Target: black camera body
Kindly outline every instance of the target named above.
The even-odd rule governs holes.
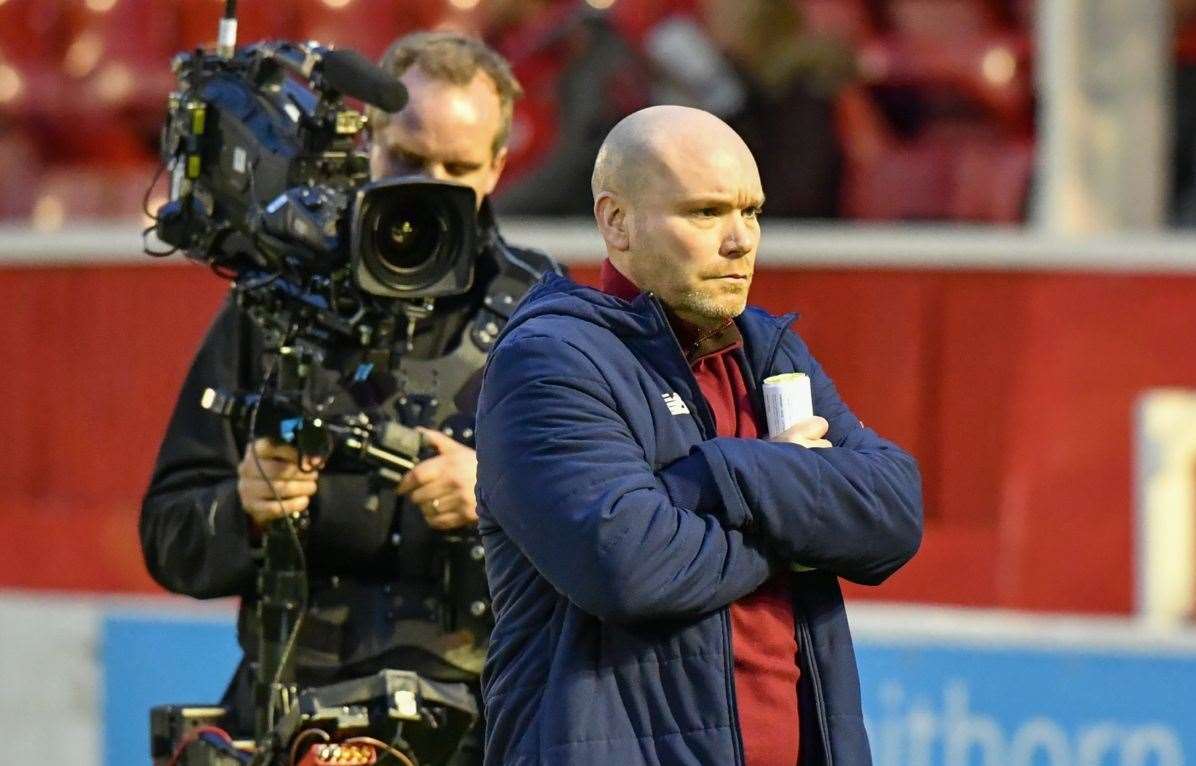
[[[300,309],[311,325],[360,345],[381,345],[390,341],[376,332],[406,301],[419,302],[467,291],[472,283],[476,233],[475,192],[466,186],[405,177],[369,183],[368,159],[361,147],[367,121],[360,111],[346,106],[345,95],[370,98],[397,109],[406,100],[398,81],[380,81],[374,67],[354,53],[286,42],[252,44],[228,58],[203,51],[178,55],[172,64],[180,87],[171,95],[161,143],[163,164],[170,172],[170,199],[157,213],[154,230],[160,240],[231,278],[242,297],[266,291]]]

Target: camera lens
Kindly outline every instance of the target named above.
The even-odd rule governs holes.
[[[467,290],[472,281],[474,255],[476,251],[476,195],[470,187],[413,177],[380,180],[367,185],[358,191],[354,207],[351,247],[351,262],[357,281],[368,294],[388,297],[432,297],[460,294]]]
[[[421,268],[438,253],[444,220],[425,204],[412,200],[408,205],[378,211],[374,220],[372,239],[376,249],[377,265],[394,274],[409,274]]]

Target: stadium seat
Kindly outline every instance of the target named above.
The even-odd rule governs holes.
[[[865,0],[798,0],[797,5],[802,15],[804,26],[810,32],[836,37],[848,41],[861,41],[875,33],[875,26],[872,14]]]
[[[41,169],[41,161],[37,145],[25,130],[9,129],[0,136],[0,219],[26,218],[32,210],[34,200],[31,191],[37,182]]]
[[[176,50],[177,21],[172,4],[154,0],[68,0],[64,28],[66,36],[65,47],[59,63],[71,100],[66,110],[71,114],[114,111],[159,116],[174,81],[169,62]]]
[[[61,82],[55,64],[62,52],[62,10],[56,0],[9,0],[0,5],[0,116],[24,120],[32,120],[52,116],[61,98]]]
[[[666,18],[675,15],[698,16],[701,3],[697,0],[619,0],[610,7],[609,16],[611,22],[630,43],[637,46],[641,45],[653,27]]]
[[[392,0],[298,0],[293,3],[296,13],[297,35],[301,38],[353,49],[372,59],[377,59],[395,38],[413,31],[435,28],[443,16],[442,2],[403,3]]]
[[[1002,31],[1004,21],[995,4],[986,0],[887,0],[885,11],[891,32],[896,35],[937,40],[965,38]]]
[[[845,177],[843,203],[845,213],[850,217],[866,220],[893,221],[926,220],[1013,224],[1022,221],[1032,171],[1033,151],[1030,142],[981,138],[944,140],[940,137],[931,136],[888,146],[865,163],[849,163]]]
[[[52,0],[8,0],[0,4],[0,50],[6,59],[22,61],[40,60],[53,53],[60,45],[58,35],[61,13],[60,4]]]
[[[280,39],[291,39],[295,36],[294,11],[291,2],[259,2],[238,2],[237,11],[238,29],[237,44],[244,45],[263,40]],[[225,0],[175,0],[174,5],[178,20],[179,35],[175,42],[175,47],[180,50],[214,47]]]
[[[129,220],[142,217],[141,203],[157,168],[156,164],[142,164],[107,166],[88,164],[59,166],[48,169],[42,176],[33,195],[32,224],[44,230],[51,230],[80,221],[103,219]]]
[[[1005,136],[997,126],[980,122],[960,121],[952,124],[945,120],[927,125],[911,136],[902,136],[893,130],[865,87],[857,87],[842,93],[837,104],[837,130],[844,153],[843,214],[850,218],[887,221],[918,220],[942,220],[1001,223],[1013,223],[1022,220],[1033,166],[1033,143],[1027,138]]]
[[[937,40],[897,36],[873,39],[862,46],[859,55],[861,75],[872,87],[913,91],[929,100],[963,102],[979,109],[1012,135],[1028,136],[1032,131],[1034,106],[1030,40],[1026,35],[1015,33],[982,34],[974,38]]]
[[[889,221],[940,220],[946,217],[952,190],[951,153],[948,147],[941,145],[907,145],[896,144],[888,147],[865,164],[849,164],[844,175],[843,210],[847,217],[864,220]]]
[[[1024,220],[1026,203],[1032,175],[1034,154],[1031,142],[1011,140],[998,142],[967,142],[955,149],[953,192],[946,217],[954,220],[993,223],[1016,223]]]

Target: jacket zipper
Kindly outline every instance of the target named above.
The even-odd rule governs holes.
[[[808,621],[803,611],[794,604],[794,613],[798,628],[799,654],[804,660],[810,674],[810,682],[814,693],[815,713],[824,756],[822,763],[826,766],[833,766],[833,762],[825,701],[823,694],[820,671],[813,652],[813,643]],[[785,332],[783,327],[773,340],[770,351],[765,359],[765,367],[760,374],[765,375],[772,370]],[[756,399],[755,403],[759,411],[763,412],[763,396],[761,379],[756,375],[751,375],[752,383],[752,392]],[[744,351],[742,357],[746,370],[751,371],[750,361]]]
[[[814,695],[815,713],[824,756],[823,765],[833,766],[833,755],[831,749],[826,707],[819,668],[813,650],[812,634],[805,613],[794,604],[795,619],[798,626],[799,652],[809,670],[811,687]],[[765,372],[770,372],[773,368],[785,331],[783,327],[775,338],[765,364]],[[763,403],[762,385],[753,375],[753,387],[761,408]]]
[[[734,681],[733,668],[734,659],[731,632],[729,607],[722,610],[721,621],[724,644],[724,675],[730,707],[729,716],[731,724],[732,742],[736,766],[743,766],[746,762],[741,729],[738,716],[738,704]],[[680,342],[666,316],[656,296],[649,293],[650,302],[657,316],[671,337],[692,383],[692,389],[698,393],[698,401],[693,403],[700,411],[699,426],[704,438],[709,439],[716,435],[713,414],[690,367]]]
[[[734,680],[733,667],[734,658],[731,635],[730,612],[729,607],[722,610],[721,616],[724,635],[726,660],[724,664],[726,681],[730,703],[730,714],[733,745],[736,764],[746,764],[741,727],[738,715],[738,703]]]
[[[795,608],[795,617],[798,621],[799,631],[799,653],[803,657],[810,674],[810,680],[814,695],[815,710],[824,757],[823,766],[833,766],[833,756],[831,748],[826,709],[819,668],[813,653],[813,644],[811,632],[804,612],[799,613]]]
[[[769,352],[765,358],[764,369],[755,375],[745,349],[740,351],[745,371],[745,378],[750,378],[750,385],[753,398],[753,404],[762,416],[765,412],[764,400],[762,388],[762,380],[773,368],[786,328],[780,328],[773,339]]]

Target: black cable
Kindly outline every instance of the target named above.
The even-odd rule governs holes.
[[[318,728],[311,728],[300,732],[294,739],[291,746],[289,757],[285,766],[296,766],[298,759],[300,747],[305,740],[311,738],[313,734],[321,737],[325,743],[329,742],[331,739],[330,735]]]
[[[176,246],[171,248],[170,250],[162,251],[150,250],[147,237],[151,232],[155,230],[156,225],[152,225],[142,230],[141,235],[143,246],[143,253],[155,257],[164,257],[172,255],[180,249]]]
[[[172,255],[179,250],[177,246],[165,251],[151,250],[146,237],[154,230],[159,220],[155,214],[149,211],[148,204],[153,191],[166,167],[165,163],[160,163],[142,199],[142,209],[144,214],[155,223],[142,230],[141,237],[143,244],[143,253],[155,257],[164,257]]]
[[[154,189],[167,165],[160,162],[150,184],[147,188],[142,200],[142,209],[146,216],[156,223],[158,219],[156,215],[150,211],[148,207],[150,198]]]
[[[285,523],[296,552],[300,569],[304,574],[304,584],[302,589],[298,614],[272,679],[267,711],[267,719],[272,722],[275,714],[275,696],[272,689],[280,684],[285,669],[294,650],[298,635],[306,614],[309,596],[306,574],[307,568],[305,553],[292,516],[285,512],[279,520]],[[264,376],[258,399],[250,413],[249,436],[251,453],[260,477],[266,482],[281,510],[283,501],[265,472],[253,443],[257,440],[256,422],[261,402],[267,392],[276,361],[272,361]]]

